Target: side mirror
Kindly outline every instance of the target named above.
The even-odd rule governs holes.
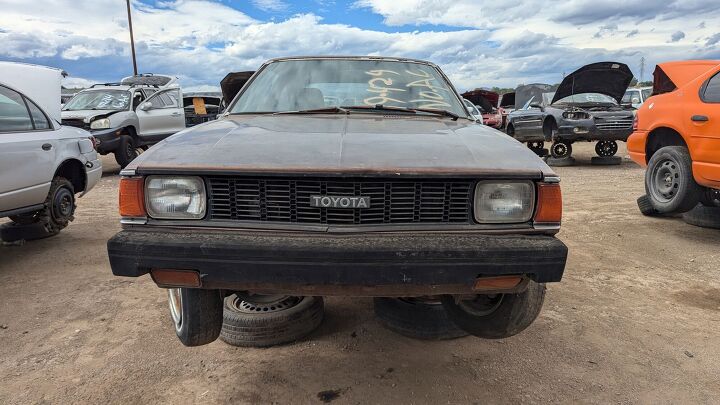
[[[144,111],[148,111],[148,110],[152,109],[152,103],[150,102],[145,102],[141,104],[139,108]]]

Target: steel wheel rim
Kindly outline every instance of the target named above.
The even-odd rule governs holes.
[[[653,197],[659,201],[666,202],[672,201],[677,194],[680,184],[680,172],[678,164],[674,161],[670,159],[665,159],[653,168],[651,179],[652,188],[651,191]]]
[[[73,211],[74,199],[71,191],[64,187],[61,187],[55,194],[53,199],[52,214],[55,219],[62,219],[71,216]]]
[[[557,157],[564,157],[567,155],[568,151],[567,145],[566,145],[562,143],[557,143],[553,145],[553,151]]]
[[[171,315],[176,329],[178,331],[181,329],[183,320],[182,315],[182,297],[180,288],[172,288],[168,290],[168,298]]]
[[[473,316],[479,316],[477,317],[487,316],[495,312],[503,302],[504,294],[495,294],[491,295],[477,295],[473,300],[463,300],[458,302],[458,306],[465,312]]]
[[[232,309],[238,312],[250,314],[269,313],[278,312],[286,310],[296,306],[301,302],[302,297],[281,295],[263,295],[248,297],[243,297],[236,295],[230,301],[229,303]]]
[[[609,157],[615,155],[617,152],[617,143],[610,141],[600,141],[597,145],[597,152],[599,156],[604,157]]]

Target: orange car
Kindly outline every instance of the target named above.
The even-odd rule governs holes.
[[[645,177],[646,195],[637,201],[644,214],[662,214],[687,212],[701,202],[707,205],[718,205],[720,195],[720,60],[699,60],[662,63],[657,66],[654,73],[653,95],[638,109],[634,124],[634,131],[627,141],[627,147],[631,158],[642,166],[647,166]]]

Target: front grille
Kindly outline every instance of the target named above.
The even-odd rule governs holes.
[[[403,224],[426,223],[471,223],[473,181],[425,179],[421,180],[351,179],[257,178],[216,176],[206,178],[209,194],[209,219],[227,221],[259,221],[263,222],[332,225]],[[370,196],[370,208],[347,209],[314,207],[309,204],[312,195],[353,196]]]
[[[65,126],[69,126],[87,129],[89,129],[89,125],[84,122],[83,119],[61,119],[61,124]]]
[[[634,118],[630,117],[628,118],[616,119],[612,119],[596,120],[596,127],[600,130],[607,130],[605,131],[614,130],[621,130],[632,129],[633,119]]]

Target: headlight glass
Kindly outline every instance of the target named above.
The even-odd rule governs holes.
[[[582,119],[589,119],[590,115],[586,112],[580,111],[567,111],[562,114],[564,118],[569,119],[575,119],[577,120]]]
[[[146,209],[149,216],[158,219],[200,219],[204,217],[206,212],[206,195],[204,183],[200,177],[148,176],[145,182]]]
[[[107,118],[102,118],[104,119],[99,119],[91,122],[90,124],[90,128],[93,129],[105,129],[110,128],[110,120]]]
[[[534,184],[529,181],[506,181],[502,182],[488,181],[482,181],[476,184],[474,206],[474,212],[475,220],[480,223],[520,223],[529,221],[532,216],[534,208],[535,194]]]

